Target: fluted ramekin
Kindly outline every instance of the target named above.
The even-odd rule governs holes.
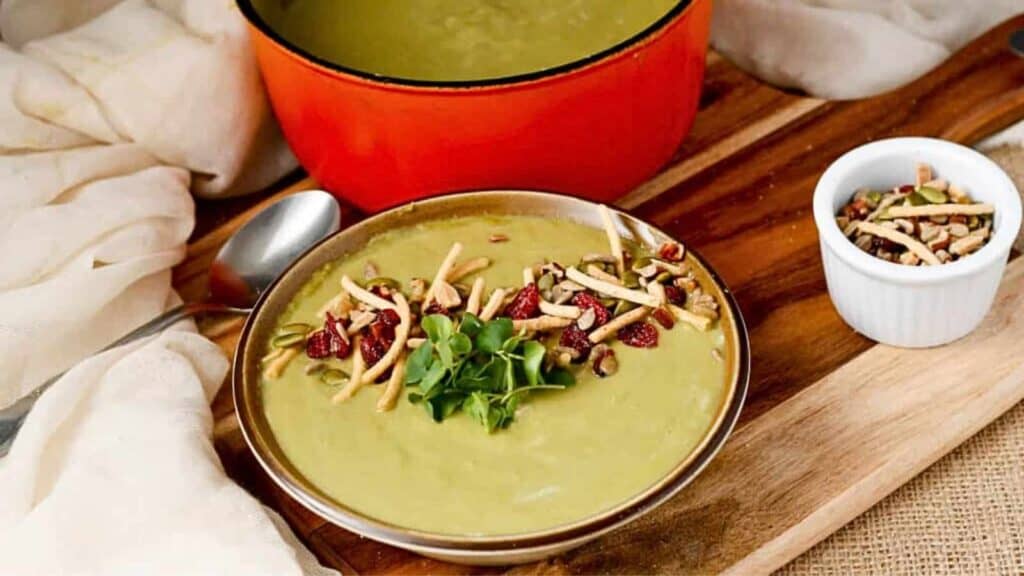
[[[1014,240],[1021,226],[1022,209],[1020,197],[1012,181],[995,163],[972,149],[946,141],[926,138],[895,138],[868,143],[844,154],[825,171],[815,189],[813,207],[829,294],[839,314],[855,330],[878,342],[901,347],[927,347],[945,344],[965,336],[978,326],[992,305]],[[991,203],[995,206],[993,234],[988,243],[976,252],[958,261],[938,266],[911,267],[881,260],[859,249],[843,235],[835,220],[836,215],[858,189],[864,187],[883,190],[914,181],[916,163],[929,164],[936,175],[960,186],[976,201]]]

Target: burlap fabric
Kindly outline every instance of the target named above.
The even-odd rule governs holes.
[[[972,574],[1024,575],[1024,406],[1022,402],[974,437],[856,519],[779,571],[780,575],[837,575],[880,574],[899,575]],[[1024,148],[1004,147],[990,153],[1014,178],[1019,189],[1024,190]],[[1018,240],[1018,249],[1024,247],[1024,241]]]

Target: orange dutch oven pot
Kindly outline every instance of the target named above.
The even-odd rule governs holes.
[[[372,213],[417,198],[453,191],[484,189],[531,189],[564,192],[602,202],[612,201],[657,173],[671,158],[694,121],[701,89],[711,17],[711,0],[683,0],[658,21],[634,37],[588,58],[539,72],[492,80],[448,82],[413,81],[366,74],[317,57],[281,37],[257,14],[250,0],[237,0],[249,23],[255,51],[273,108],[285,136],[301,164],[323,187],[361,209]]]

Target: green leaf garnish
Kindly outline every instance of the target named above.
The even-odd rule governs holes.
[[[489,321],[482,327],[475,340],[475,344],[477,349],[482,352],[492,354],[501,350],[504,342],[512,337],[514,328],[511,319],[507,318],[497,318],[497,319]]]
[[[530,386],[537,386],[544,383],[541,377],[541,368],[546,352],[545,346],[535,341],[526,341],[523,346],[523,365],[526,377]]]
[[[445,369],[439,362],[434,362],[419,382],[419,386],[424,395],[425,396],[429,396],[431,392],[442,380],[446,373]]]
[[[406,384],[414,384],[420,382],[427,372],[433,360],[433,346],[430,341],[426,341],[410,354],[407,363],[405,381]]]
[[[417,384],[419,390],[408,395],[410,403],[421,403],[430,417],[438,423],[460,411],[476,420],[490,433],[508,426],[514,421],[516,409],[528,392],[542,390],[563,390],[575,382],[571,373],[561,368],[544,369],[544,361],[547,351],[543,343],[514,334],[513,322],[505,317],[484,322],[474,315],[464,313],[457,323],[442,315],[431,315],[422,319],[421,326],[429,339],[410,355],[407,365],[406,384]]]
[[[475,315],[467,312],[468,313],[463,314],[459,327],[459,332],[473,339],[483,328],[483,322]]]
[[[424,317],[421,323],[422,328],[431,342],[435,344],[448,340],[451,336],[453,332],[453,323],[448,317],[440,314],[435,314]]]
[[[472,350],[473,344],[468,335],[461,332],[453,334],[450,340],[450,347],[453,354],[457,356],[463,356],[469,354]]]

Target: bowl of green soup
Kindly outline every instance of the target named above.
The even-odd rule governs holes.
[[[744,322],[731,294],[702,258],[658,229],[624,213],[580,199],[541,192],[495,191],[455,194],[419,201],[369,218],[328,239],[300,258],[263,296],[245,326],[235,358],[233,392],[242,432],[262,466],[282,489],[308,509],[332,523],[372,539],[437,558],[470,564],[510,564],[540,559],[580,545],[640,517],[682,490],[720,450],[737,419],[747,390],[750,357]]]
[[[322,186],[365,211],[373,212],[417,198],[453,191],[501,188],[556,190],[608,203],[654,175],[673,157],[695,116],[703,77],[712,0],[413,0],[236,0],[249,23],[256,54],[275,114],[297,158]]]

